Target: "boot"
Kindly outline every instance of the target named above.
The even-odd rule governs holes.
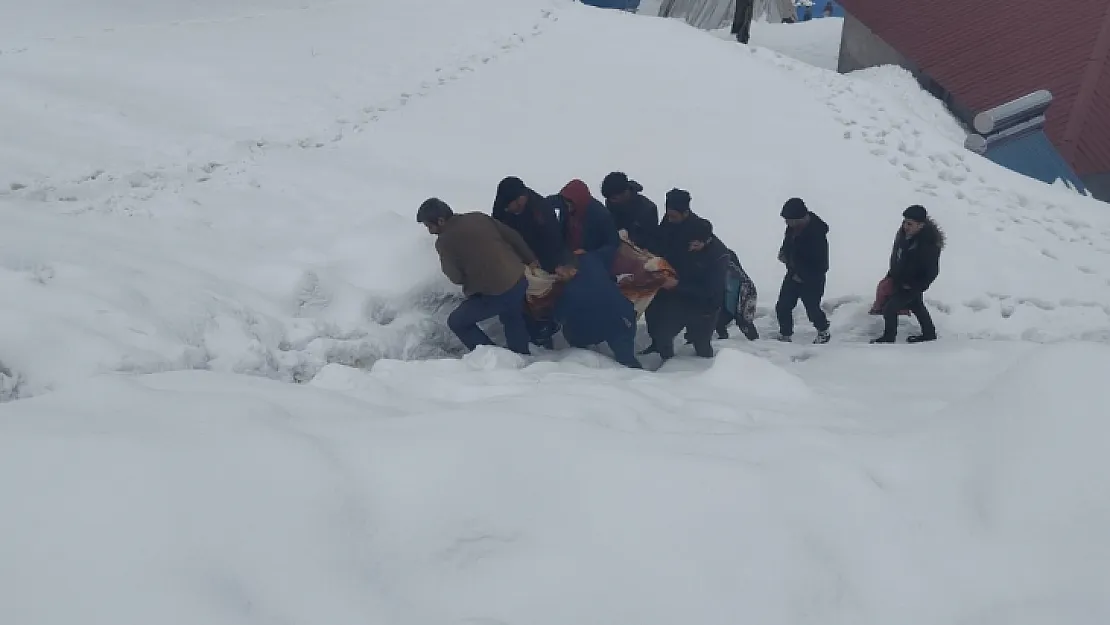
[[[879,337],[871,340],[869,344],[892,344],[896,342],[896,337],[885,335]]]
[[[818,332],[813,342],[815,344],[827,344],[831,339],[831,335],[828,330],[824,330]]]
[[[741,326],[741,331],[748,340],[754,341],[759,339],[759,335],[757,329],[752,325]]]
[[[792,335],[787,335],[779,334],[776,338],[778,339],[777,340],[781,342],[788,343],[792,342]]]
[[[915,335],[907,337],[907,343],[915,344],[917,343],[928,342],[937,340],[936,334],[922,334],[920,335]]]

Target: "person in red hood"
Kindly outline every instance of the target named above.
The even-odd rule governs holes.
[[[553,196],[549,199],[559,210],[565,245],[576,254],[598,252],[608,268],[621,242],[612,216],[602,203],[593,197],[587,185],[582,180],[576,179],[566,184],[557,196]]]

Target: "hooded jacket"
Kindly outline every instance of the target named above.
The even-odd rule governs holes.
[[[944,234],[932,219],[928,219],[920,232],[912,237],[908,237],[900,227],[896,235],[890,259],[890,269],[887,276],[894,282],[896,288],[903,288],[924,293],[939,276],[939,259],[946,242]]]
[[[829,250],[827,236],[830,227],[815,213],[809,212],[810,221],[803,229],[796,231],[788,226],[784,236],[784,240],[779,253],[779,258],[786,264],[788,277],[796,276],[804,283],[817,283],[823,281],[829,269]]]
[[[583,181],[576,179],[570,182],[561,190],[559,195],[550,199],[560,207],[560,219],[564,241],[567,248],[572,251],[580,249],[590,252],[603,250],[607,265],[620,244],[620,240],[612,216],[602,203],[593,198],[587,186]]]
[[[528,200],[524,210],[519,214],[513,214],[501,206],[494,208],[493,217],[518,232],[536,256],[542,268],[548,272],[553,272],[556,267],[568,261],[568,254],[563,245],[560,223],[552,206],[547,200],[531,189],[526,189]]]
[[[653,244],[660,218],[657,205],[649,199],[642,195],[643,187],[635,181],[629,181],[630,187],[633,194],[627,202],[617,203],[606,200],[605,205],[612,215],[617,230],[626,230],[631,242],[644,249],[650,249]]]

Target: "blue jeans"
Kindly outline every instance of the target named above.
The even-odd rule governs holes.
[[[519,282],[503,294],[493,296],[480,294],[471,296],[461,303],[449,316],[447,322],[450,328],[467,348],[472,351],[479,345],[494,345],[493,341],[477,326],[478,322],[497,316],[503,325],[508,349],[520,354],[529,354],[529,335],[524,319],[524,310],[527,287],[527,280],[522,277]]]

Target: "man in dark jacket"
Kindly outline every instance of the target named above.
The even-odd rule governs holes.
[[[602,252],[599,257],[608,268],[620,244],[620,240],[611,215],[605,207],[592,196],[587,185],[583,181],[576,179],[567,183],[558,196],[548,198],[560,208],[560,219],[565,247],[576,255],[588,252]]]
[[[818,331],[814,344],[824,344],[830,341],[829,322],[821,307],[829,265],[828,226],[819,216],[809,211],[802,199],[792,198],[784,204],[781,214],[787,225],[783,243],[779,253],[779,260],[785,264],[787,271],[781,287],[776,309],[780,330],[780,341],[791,342],[794,328],[793,311],[800,299],[804,306],[808,317]]]
[[[462,286],[466,299],[448,316],[448,325],[469,351],[480,345],[493,345],[492,340],[476,325],[480,321],[497,316],[503,325],[509,349],[520,354],[529,354],[529,336],[523,317],[527,285],[524,275],[525,266],[538,263],[535,255],[517,232],[486,214],[477,212],[456,215],[446,203],[436,198],[430,198],[420,205],[416,220],[438,237],[435,246],[440,258],[442,271],[452,283]]]
[[[550,273],[555,273],[558,267],[567,264],[570,259],[567,251],[563,245],[560,223],[554,209],[546,199],[531,189],[518,177],[506,177],[498,185],[492,212],[493,217],[517,231],[535,254],[542,269]]]
[[[565,276],[574,263],[573,254],[563,246],[560,222],[551,203],[530,188],[518,177],[506,177],[498,185],[492,212],[493,217],[517,231],[536,255],[543,271]],[[551,349],[553,336],[559,329],[557,324],[545,314],[525,314],[525,323],[533,343]]]
[[[604,262],[602,252],[591,252],[577,256],[577,268],[571,272],[572,277],[565,281],[562,292],[555,306],[554,317],[561,324],[563,336],[572,347],[585,348],[602,343],[607,343],[617,362],[631,368],[643,368],[635,355],[636,315],[632,303],[622,294],[617,285],[612,279]]]
[[[601,185],[601,193],[605,200],[605,205],[612,215],[617,230],[626,232],[629,241],[640,248],[651,249],[659,220],[658,206],[649,199],[642,195],[643,187],[638,183],[629,179],[623,172],[613,172],[606,176]]]
[[[918,320],[922,330],[921,334],[908,337],[907,342],[916,343],[937,340],[936,329],[923,300],[923,295],[939,275],[939,259],[945,244],[945,236],[935,222],[929,217],[925,208],[918,204],[906,209],[903,214],[904,219],[895,239],[890,260],[890,269],[887,275],[894,287],[894,292],[883,305],[884,334],[871,343],[894,343],[897,335],[898,314],[900,310],[909,309]]]
[[[712,224],[690,211],[690,193],[676,188],[667,194],[667,214],[665,226],[661,227],[660,252],[678,273],[677,282],[667,285],[658,293],[645,313],[652,344],[644,353],[657,352],[665,360],[674,356],[673,340],[685,327],[687,339],[693,344],[698,356],[708,358],[714,355],[710,342],[717,324],[717,316],[723,305],[727,284],[728,266],[731,260],[729,250],[712,233]]]

